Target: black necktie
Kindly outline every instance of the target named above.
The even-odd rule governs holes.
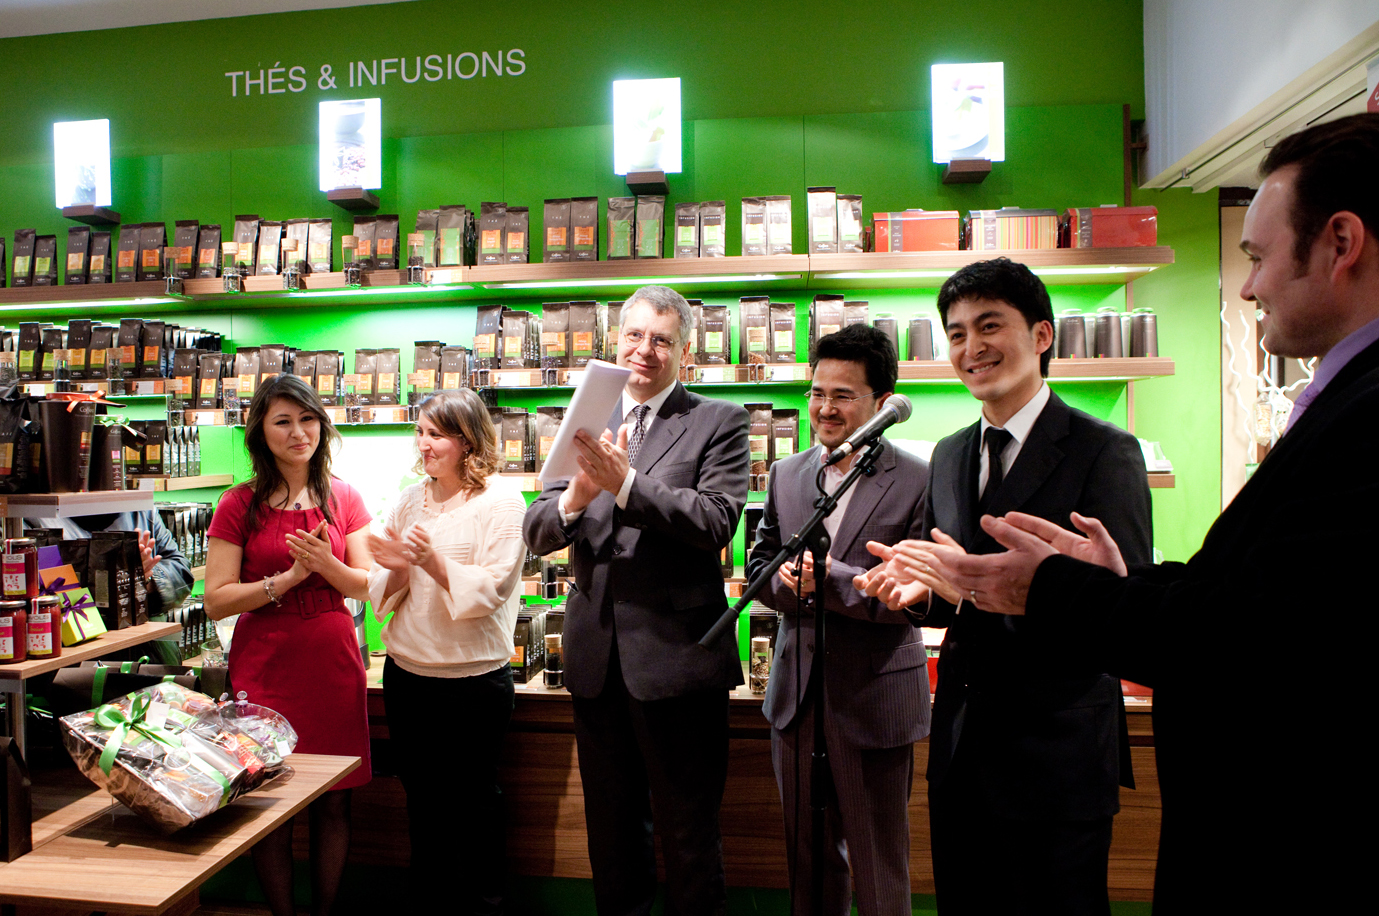
[[[628,453],[630,465],[635,463],[643,443],[645,435],[645,418],[649,410],[648,406],[643,404],[634,408],[635,425],[629,435],[628,442]]]
[[[984,514],[1003,481],[1004,471],[1001,455],[1013,438],[1012,434],[1003,429],[989,426],[984,435],[984,445],[988,458],[988,479],[978,503],[979,514]]]

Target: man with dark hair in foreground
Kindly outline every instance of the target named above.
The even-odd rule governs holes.
[[[1379,114],[1362,114],[1317,126],[1279,141],[1260,167],[1264,180],[1246,215],[1241,245],[1252,266],[1241,295],[1261,307],[1265,349],[1278,356],[1322,358],[1312,381],[1298,399],[1285,434],[1206,535],[1202,548],[1187,562],[1128,566],[1097,520],[1073,517],[1085,538],[1029,516],[985,517],[981,527],[1009,551],[980,557],[935,546],[931,568],[985,611],[1018,616],[1069,661],[1086,660],[1154,688],[1155,741],[1163,809],[1155,898],[1155,912],[1345,912],[1370,895],[1368,843],[1358,833],[1374,812],[1363,785],[1371,755],[1359,751],[1373,717],[1365,700],[1374,638],[1371,609],[1350,601],[1372,601],[1372,535],[1379,510],[1379,481],[1372,466],[1379,444]]]

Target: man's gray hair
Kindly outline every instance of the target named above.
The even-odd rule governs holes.
[[[678,344],[683,345],[689,338],[692,325],[692,315],[689,305],[683,296],[669,287],[656,285],[648,285],[637,290],[624,302],[624,312],[638,302],[647,303],[658,316],[673,313],[677,314],[679,327]]]

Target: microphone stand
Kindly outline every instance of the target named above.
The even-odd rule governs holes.
[[[830,538],[822,523],[833,511],[840,497],[850,489],[863,474],[870,476],[875,473],[875,464],[884,448],[879,434],[863,451],[854,453],[852,465],[833,494],[822,493],[815,503],[815,512],[781,548],[771,562],[749,581],[740,600],[720,618],[698,643],[708,649],[737,623],[741,613],[785,562],[808,548],[813,558],[816,585],[810,601],[814,614],[815,644],[808,691],[812,690],[815,702],[810,793],[812,818],[811,825],[812,872],[811,879],[812,913],[822,913],[825,848],[824,826],[831,773],[826,746],[824,673],[826,654],[825,608],[822,598],[822,570],[826,569]]]

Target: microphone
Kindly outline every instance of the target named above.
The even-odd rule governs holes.
[[[834,465],[844,460],[860,448],[869,444],[876,439],[890,426],[906,421],[912,414],[912,402],[903,395],[892,394],[885,402],[881,409],[868,421],[860,427],[842,444],[830,453],[825,463],[825,467]]]

